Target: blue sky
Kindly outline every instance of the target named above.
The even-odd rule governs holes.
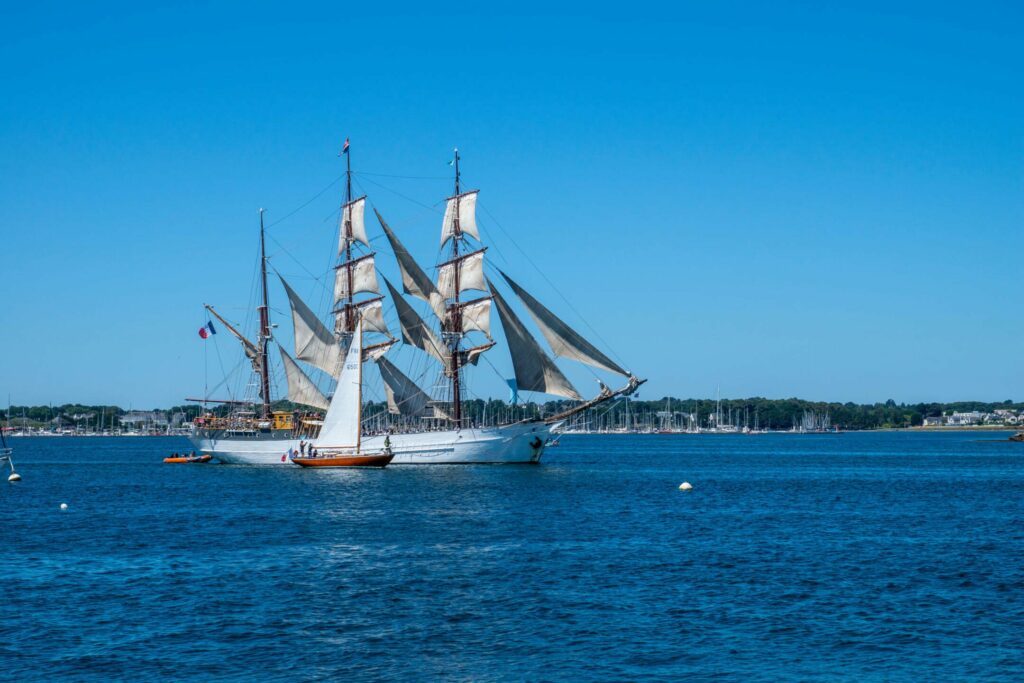
[[[259,206],[272,223],[309,204],[270,229],[273,264],[313,297],[331,256],[340,185],[309,201],[340,175],[339,142],[350,136],[361,187],[426,265],[434,265],[451,148],[462,149],[466,184],[481,188],[482,223],[491,258],[583,332],[588,322],[625,365],[651,381],[640,397],[725,395],[868,401],[1023,399],[1024,95],[1020,83],[1024,12],[1018,3],[858,3],[856,10],[797,3],[606,7],[516,4],[513,12],[469,4],[428,11],[389,2],[386,11],[339,3],[289,8],[253,3],[119,4],[41,4],[6,10],[0,31],[0,257],[4,331],[0,339],[0,403],[109,402],[139,407],[173,404],[213,383],[211,352],[196,335],[205,301],[244,323],[252,286]],[[480,371],[475,393],[501,395],[500,374],[512,375],[505,352],[491,352],[496,371]],[[286,303],[278,286],[270,296],[284,337]],[[239,354],[221,334],[216,343],[226,365]],[[593,385],[586,372],[572,375],[588,393]]]

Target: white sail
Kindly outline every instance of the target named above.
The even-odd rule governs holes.
[[[363,293],[379,293],[379,286],[376,272],[374,255],[373,254],[354,260],[347,265],[343,264],[336,269],[334,293],[336,303],[356,294]],[[349,272],[351,268],[352,286],[350,293],[349,289]]]
[[[378,358],[377,363],[386,391],[389,413],[410,416],[421,416],[429,413],[428,409],[429,397],[425,392],[395,366],[385,358]]]
[[[284,279],[280,278],[287,294],[292,312],[295,337],[295,354],[298,359],[312,364],[333,377],[336,372],[341,359],[341,351],[332,333],[300,298]]]
[[[486,291],[486,285],[483,270],[483,251],[478,251],[461,258],[453,262],[443,264],[438,271],[438,284],[437,289],[444,298],[453,298],[455,294],[455,276],[457,267],[459,278],[459,291],[476,290]]]
[[[320,433],[316,440],[316,448],[359,448],[361,424],[362,345],[362,324],[360,320],[356,325],[353,337],[340,372],[335,390],[326,413]]]
[[[478,189],[448,199],[443,220],[441,240],[442,247],[455,233],[455,219],[456,201],[458,205],[459,225],[459,231],[470,235],[479,241],[479,234],[476,221],[476,208]]]
[[[628,377],[629,373],[609,358],[523,289],[503,272],[499,271],[526,308],[528,312],[539,328],[556,356],[564,357]]]
[[[487,298],[471,302],[461,307],[462,327],[463,332],[478,331],[483,333],[489,338],[491,337],[490,330],[490,316],[492,303],[491,299]]]
[[[529,333],[495,287],[491,284],[491,291],[505,334],[512,360],[518,389],[562,396],[576,400],[583,400],[582,397]]]
[[[365,332],[376,332],[390,337],[391,334],[384,319],[382,302],[379,298],[363,302],[358,302],[354,304],[361,312]],[[343,335],[348,328],[346,314],[346,309],[343,307],[335,313],[335,335]]]
[[[402,333],[403,342],[421,349],[433,356],[447,369],[449,365],[445,346],[437,336],[388,280],[384,278],[385,283],[392,297],[398,315]]]
[[[328,409],[329,401],[295,361],[282,348],[278,346],[285,372],[288,388],[288,398],[291,402],[322,409]]]
[[[365,228],[365,196],[343,205],[341,220],[339,226],[339,243],[338,254],[343,253],[347,241],[358,241],[369,247],[369,242]]]

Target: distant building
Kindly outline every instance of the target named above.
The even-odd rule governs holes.
[[[981,424],[985,420],[986,414],[978,411],[973,411],[969,412],[955,412],[947,418],[947,424],[954,426],[969,426]]]
[[[925,417],[923,420],[923,426],[927,427],[932,426],[941,426],[943,423],[943,419],[941,416],[933,417]]]

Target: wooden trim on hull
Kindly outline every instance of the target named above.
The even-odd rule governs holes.
[[[384,454],[380,455],[323,456],[313,458],[305,457],[291,458],[292,462],[303,467],[338,468],[365,467],[375,467],[382,468],[388,465],[394,457],[394,454]]]

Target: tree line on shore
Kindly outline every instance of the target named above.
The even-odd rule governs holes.
[[[920,426],[925,418],[970,411],[992,412],[998,409],[1023,410],[1024,403],[1008,400],[1000,402],[963,401],[957,402],[897,403],[893,400],[871,404],[809,401],[795,398],[777,399],[755,398],[721,399],[720,408],[723,415],[732,415],[733,424],[754,426],[755,421],[760,428],[787,429],[800,421],[807,412],[829,416],[832,425],[843,430],[856,430]],[[202,405],[192,404],[140,411],[109,405],[64,404],[59,406],[12,406],[8,409],[0,409],[0,422],[4,427],[21,428],[71,427],[98,430],[123,428],[129,414],[149,413],[161,416],[168,421],[188,422],[208,411]],[[656,400],[621,399],[601,405],[598,409],[611,422],[628,421],[630,415],[672,412],[677,415],[696,414],[702,424],[719,409],[719,403],[712,399],[676,398],[664,397]],[[493,422],[496,416],[516,420],[556,414],[572,406],[569,401],[525,402],[513,407],[503,401],[475,399],[463,402],[463,414],[473,423]],[[387,411],[384,403],[371,403],[366,406],[363,416],[368,418]],[[303,409],[286,401],[274,402],[274,409],[290,411]],[[232,406],[220,405],[208,410],[222,416],[231,411]]]

